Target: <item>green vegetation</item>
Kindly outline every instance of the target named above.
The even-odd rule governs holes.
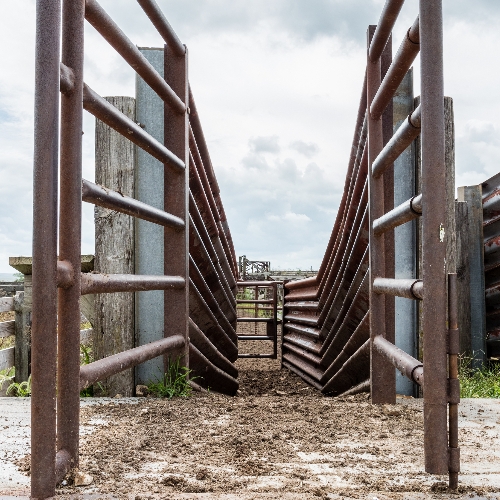
[[[31,374],[27,381],[22,382],[18,383],[14,382],[15,374],[15,367],[10,368],[5,370],[0,370],[0,391],[5,384],[9,384],[6,390],[6,396],[26,397],[31,396]]]
[[[471,366],[471,358],[462,357],[460,361],[459,377],[461,386],[460,394],[461,398],[500,398],[500,364],[492,363],[486,363],[481,369],[473,369]]]
[[[10,384],[14,381],[15,373],[15,369],[16,368],[12,367],[11,368],[0,370],[0,389],[1,391],[6,383],[10,386]]]
[[[16,278],[15,281],[18,282],[24,282],[25,278],[24,279],[24,274],[20,272],[17,272],[13,274]]]
[[[189,374],[191,371],[186,367],[180,365],[180,357],[174,361],[169,361],[166,373],[155,382],[152,382],[147,385],[150,394],[157,397],[170,399],[174,397],[188,397],[191,395],[192,389],[189,383]]]

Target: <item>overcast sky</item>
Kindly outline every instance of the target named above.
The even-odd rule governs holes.
[[[270,260],[273,268],[318,268],[334,222],[343,187],[364,71],[366,26],[377,22],[384,0],[158,0],[182,41],[189,47],[190,79],[207,140],[238,256],[245,254],[251,260]],[[445,0],[445,94],[453,97],[455,106],[457,186],[480,183],[500,170],[500,138],[498,120],[500,113],[498,60],[500,4],[499,0]],[[31,255],[33,111],[35,0],[0,1],[1,28],[0,84],[0,272],[10,272],[8,256]],[[101,95],[134,95],[134,73],[88,24],[86,28],[85,81]],[[138,46],[161,46],[162,40],[134,0],[101,0],[101,4]],[[86,114],[84,126],[84,177],[93,181],[93,118]],[[417,13],[418,1],[407,0],[394,33],[394,53]],[[88,205],[84,212],[82,253],[93,253],[93,211]]]

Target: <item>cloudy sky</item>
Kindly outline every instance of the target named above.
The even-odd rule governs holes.
[[[221,190],[237,253],[253,260],[270,260],[273,268],[318,268],[333,224],[342,191],[364,70],[366,25],[377,23],[384,0],[159,0],[160,5],[190,53],[190,79]],[[500,137],[497,119],[500,114],[498,57],[500,5],[499,0],[445,0],[445,92],[455,100],[457,186],[480,183],[500,170]],[[0,272],[10,272],[8,256],[31,254],[33,111],[35,0],[0,1],[1,28],[0,78]],[[91,27],[86,28],[85,81],[101,95],[134,95],[134,74]],[[101,0],[103,6],[138,46],[161,46],[162,41],[134,0]],[[84,126],[84,177],[93,181],[93,118],[86,114]],[[407,0],[394,33],[394,52],[417,13],[418,1]],[[93,253],[93,212],[87,205],[84,212],[82,253]]]

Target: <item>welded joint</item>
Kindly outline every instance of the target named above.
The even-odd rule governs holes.
[[[448,330],[447,341],[447,353],[450,355],[458,355],[460,352],[460,347],[459,330],[457,329],[450,329]]]
[[[421,280],[415,280],[413,284],[412,284],[410,288],[410,292],[416,300],[423,300],[423,281]]]
[[[450,473],[459,473],[460,471],[460,447],[454,448],[449,447],[448,450],[448,468]]]
[[[415,214],[419,216],[423,215],[422,214],[422,195],[420,194],[411,198],[410,203],[410,210]]]
[[[423,386],[423,377],[424,379],[423,365],[422,364],[415,366],[412,370],[410,375],[410,379],[417,384],[421,386]]]
[[[65,63],[60,62],[60,92],[66,95],[66,96],[70,96],[73,92],[75,87],[75,76],[73,70],[69,67],[64,64]]]
[[[416,129],[421,129],[421,105],[419,104],[415,110],[408,116],[408,121],[410,126]]]
[[[57,286],[60,288],[67,289],[74,285],[75,281],[75,276],[73,267],[71,263],[67,260],[57,261]]]
[[[408,29],[407,34],[407,38],[409,42],[416,45],[420,45],[420,30],[419,21],[419,17],[418,15],[412,26]]]
[[[460,382],[458,378],[452,378],[448,379],[448,403],[456,405],[459,404],[460,400]]]

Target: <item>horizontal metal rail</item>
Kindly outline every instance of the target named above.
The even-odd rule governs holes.
[[[273,300],[268,300],[260,299],[262,300],[248,299],[237,299],[236,302],[238,304],[273,304]]]
[[[422,280],[408,279],[375,278],[372,287],[374,293],[383,294],[418,300],[423,300],[423,284]]]
[[[274,341],[274,337],[272,336],[252,335],[238,335],[238,340],[244,340],[242,341],[249,340],[267,340]]]
[[[246,322],[269,322],[273,321],[273,318],[272,317],[268,318],[264,318],[244,317],[238,317],[237,320],[237,322],[241,323]]]
[[[177,170],[182,172],[185,167],[185,163],[159,142],[146,132],[136,123],[127,117],[111,104],[84,83],[83,96],[83,108],[119,133],[163,163],[167,163],[172,166]]]
[[[380,57],[385,47],[404,3],[404,0],[386,0],[386,1],[371,43],[369,49],[368,56],[371,61],[377,61]]]
[[[143,55],[105,11],[95,0],[85,0],[85,18],[123,58],[144,80],[157,94],[161,99],[175,111],[180,114],[185,113],[186,107],[182,101]]]
[[[391,362],[399,371],[409,379],[422,386],[423,386],[424,376],[422,363],[394,345],[381,336],[376,336],[373,341],[373,347],[380,353],[385,356],[387,360]]]
[[[86,202],[106,208],[151,222],[163,226],[181,229],[185,227],[184,221],[178,217],[140,201],[104,187],[83,179],[82,182],[82,200]]]
[[[158,5],[154,0],[137,0],[138,3],[142,8],[166,43],[173,51],[178,56],[184,56],[186,49],[165,17]]]
[[[185,341],[183,337],[179,335],[169,337],[152,342],[148,344],[125,351],[94,362],[87,365],[83,365],[80,369],[80,390],[84,389],[110,376],[166,353],[170,350],[179,348],[185,345]]]
[[[276,359],[276,357],[272,354],[239,354],[238,358],[244,358],[248,359],[252,358],[259,359],[257,358],[264,359]]]
[[[379,235],[391,229],[393,229],[422,215],[422,194],[415,196],[400,205],[377,219],[373,223],[373,230],[375,235]]]
[[[81,273],[81,295],[100,293],[131,292],[153,290],[182,289],[185,287],[185,279],[179,276],[158,276],[140,275],[118,274],[107,274]]]
[[[402,43],[383,80],[372,102],[370,109],[371,116],[375,119],[379,119],[387,106],[393,97],[420,50],[419,16],[409,29],[406,36]]]
[[[282,283],[279,281],[239,281],[238,280],[237,285],[239,288],[244,287],[270,287],[274,285],[272,284],[278,283]]]
[[[379,178],[385,171],[418,136],[421,131],[421,109],[420,104],[407,119],[401,125],[374,161],[372,167],[372,174],[375,179]]]

